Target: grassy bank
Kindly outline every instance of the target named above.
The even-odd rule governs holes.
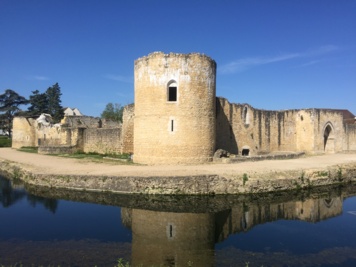
[[[57,156],[70,158],[83,159],[104,160],[117,160],[126,162],[130,161],[131,157],[130,154],[125,154],[127,153],[121,154],[103,154],[92,152],[88,153],[80,152],[75,152],[77,153],[69,154],[51,154],[51,156]],[[20,151],[30,153],[38,153],[38,148],[36,147],[20,147],[22,148],[18,149]]]

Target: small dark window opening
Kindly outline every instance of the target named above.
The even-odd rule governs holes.
[[[165,265],[164,266],[172,267],[177,266],[175,264],[175,260],[172,256],[171,258],[166,258],[165,261]]]
[[[177,101],[177,87],[173,86],[175,87],[171,86],[173,87],[169,87],[168,90],[168,101],[173,102]]]
[[[249,156],[249,149],[242,149],[242,156]]]
[[[170,225],[170,234],[169,232],[170,237],[173,237],[173,227],[174,226]]]
[[[171,120],[171,132],[175,131],[174,130],[174,120]]]

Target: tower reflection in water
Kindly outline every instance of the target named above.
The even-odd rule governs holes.
[[[215,266],[214,247],[216,243],[224,241],[229,235],[247,231],[257,225],[278,220],[301,220],[311,222],[316,222],[339,215],[342,211],[343,196],[321,198],[314,198],[278,203],[238,203],[225,210],[219,211],[214,210],[200,213],[186,212],[158,211],[133,208],[122,208],[122,219],[124,224],[132,230],[132,266],[189,266],[189,261],[195,266]]]

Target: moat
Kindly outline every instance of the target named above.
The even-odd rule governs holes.
[[[0,177],[0,215],[1,219],[0,238],[0,265],[13,266],[21,263],[25,266],[114,266],[119,258],[130,262],[131,266],[248,266],[285,266],[356,266],[356,260],[356,213],[356,185],[322,187],[304,191],[257,195],[191,196],[170,196],[128,195],[68,191],[21,185]]]

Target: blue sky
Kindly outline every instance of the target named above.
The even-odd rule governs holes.
[[[62,106],[78,107],[85,115],[99,116],[108,102],[127,104],[134,102],[133,66],[136,59],[156,51],[183,53],[199,52],[208,55],[217,62],[217,95],[225,97],[232,103],[248,103],[257,108],[274,110],[304,108],[325,108],[348,109],[356,115],[356,0],[350,0],[258,0],[215,1],[203,0],[141,0],[0,0],[0,94],[6,89],[11,89],[26,97],[37,89],[42,92],[55,83],[59,83],[62,93]]]

